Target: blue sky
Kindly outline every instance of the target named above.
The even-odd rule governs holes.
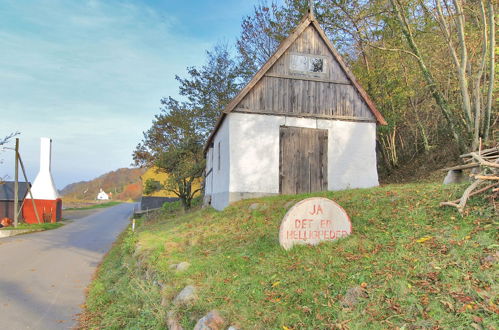
[[[176,74],[185,76],[185,67],[204,64],[205,51],[220,41],[234,42],[240,31],[240,23],[244,15],[250,14],[257,1],[240,0],[224,1],[206,0],[164,1],[66,0],[0,0],[0,138],[15,130],[20,132],[21,154],[26,165],[29,179],[33,180],[38,171],[39,137],[53,138],[52,171],[57,187],[62,188],[67,184],[82,180],[88,180],[115,169],[130,166],[133,149],[141,139],[143,131],[150,127],[154,114],[159,113],[159,102],[162,97],[177,96],[178,85],[174,78]],[[0,177],[13,178],[13,153],[7,151],[0,153]]]

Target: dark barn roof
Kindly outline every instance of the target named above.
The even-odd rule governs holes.
[[[2,181],[4,182],[0,182],[0,201],[14,201],[14,186],[15,182],[13,181]],[[28,183],[24,182],[19,182],[19,186],[18,197],[19,201],[22,201],[25,197],[27,193],[28,189]]]

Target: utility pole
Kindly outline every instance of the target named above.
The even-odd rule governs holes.
[[[31,199],[31,201],[38,224],[40,224],[41,223],[40,218],[38,214],[37,208],[35,203],[34,200],[31,189],[22,160],[20,156],[19,157],[19,162],[21,166],[22,171],[26,182],[27,189]]]
[[[15,149],[15,172],[14,193],[14,227],[18,227],[18,218],[19,196],[19,138],[16,138]]]

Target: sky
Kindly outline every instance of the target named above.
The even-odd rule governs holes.
[[[206,50],[212,48],[218,41],[233,43],[239,34],[242,17],[251,13],[258,0],[186,0],[182,1],[164,0],[160,1],[146,0],[0,0],[0,139],[12,132],[20,131],[20,152],[30,181],[34,180],[39,168],[39,151],[40,137],[52,137],[52,174],[58,190],[70,183],[92,179],[107,172],[123,167],[131,167],[133,150],[142,137],[142,133],[151,126],[154,114],[159,113],[160,99],[169,96],[178,97],[178,86],[174,75],[185,76],[187,66],[198,66],[204,63]],[[0,177],[13,180],[14,152],[5,149],[0,155]]]

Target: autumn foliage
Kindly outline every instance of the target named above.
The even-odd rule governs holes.
[[[12,226],[13,221],[12,220],[12,219],[6,217],[0,220],[0,225],[3,227],[7,227]]]

